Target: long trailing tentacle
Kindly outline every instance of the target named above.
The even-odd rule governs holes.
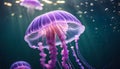
[[[68,61],[67,61],[69,65],[69,69],[75,69],[70,59],[68,57]]]
[[[84,67],[78,58],[76,54],[73,46],[71,46],[72,52],[73,52],[73,56],[74,56],[76,61],[80,67],[82,69],[84,69]]]
[[[54,30],[50,27],[48,27],[46,31],[46,37],[47,41],[46,41],[49,46],[49,48],[50,60],[49,60],[47,65],[45,62],[46,58],[45,60],[46,54],[44,52],[43,47],[41,43],[37,44],[39,45],[40,55],[42,58],[40,59],[41,65],[42,63],[43,68],[48,69],[54,69],[55,68],[57,59],[56,60],[57,54],[57,49],[55,45],[55,34]]]
[[[58,59],[57,62],[60,68],[58,69],[62,69],[61,65]]]
[[[76,35],[75,38],[75,43],[76,53],[79,59],[81,59],[81,62],[89,69],[95,69],[89,64],[88,63],[81,54],[79,50],[78,44],[79,36]]]
[[[50,59],[48,62],[47,68],[50,69],[54,69],[55,68],[57,59],[56,60],[57,54],[57,49],[55,45],[55,33],[53,29],[53,26],[52,26],[48,28],[46,36],[47,40],[47,44],[49,45],[49,49]]]
[[[62,44],[63,50],[61,51],[62,59],[62,66],[66,69],[68,69],[68,64],[66,63],[68,58],[68,52],[67,47],[63,41]]]
[[[41,64],[43,69],[45,69],[46,62],[45,64],[46,58],[46,54],[44,52],[43,46],[41,41],[40,43],[39,41],[38,46],[39,46],[38,50],[40,51],[39,55],[41,56],[40,61]]]
[[[65,41],[66,37],[65,35],[65,31],[62,30],[62,27],[58,26],[57,25],[55,29],[57,30],[55,30],[58,36],[61,41],[62,44],[61,45],[63,49],[61,52],[62,58],[62,65],[64,69],[69,69],[69,67],[67,63],[68,57],[68,53],[67,46]]]

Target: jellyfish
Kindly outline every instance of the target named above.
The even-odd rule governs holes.
[[[10,69],[31,69],[31,67],[29,63],[25,61],[16,61],[18,62],[14,62],[11,66]]]
[[[80,35],[84,32],[85,28],[85,26],[81,24],[81,23],[75,16],[70,13],[66,11],[60,10],[54,10],[38,16],[35,18],[33,20],[28,27],[26,31],[24,39],[25,39],[25,40],[28,44],[30,48],[36,49],[40,51],[39,55],[41,56],[40,61],[41,66],[42,64],[43,69],[45,68],[46,69],[55,69],[57,61],[59,65],[65,69],[71,69],[73,68],[73,64],[72,63],[69,59],[69,52],[67,44],[70,43],[75,40],[76,42],[76,47],[74,48],[78,47],[77,44],[77,40],[75,39],[78,39]],[[80,62],[78,57],[76,57],[82,54],[79,54],[79,55],[75,53],[73,46],[71,46],[71,48],[74,54],[72,55],[78,55],[76,56],[75,57],[77,62],[80,68],[84,69],[84,67],[82,63]],[[58,52],[56,51],[58,51],[57,46],[60,46],[62,50],[61,52],[62,58],[61,57],[62,62],[60,64],[59,61],[57,59]],[[44,50],[47,49],[49,51],[50,57],[49,55],[50,60],[46,63],[46,57],[47,55]],[[77,36],[78,38],[75,37]]]
[[[43,9],[40,2],[37,0],[24,0],[22,1],[21,1],[20,5],[26,7],[27,8],[27,12],[30,13],[34,13],[34,10],[42,10]]]

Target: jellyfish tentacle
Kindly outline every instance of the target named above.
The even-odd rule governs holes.
[[[81,59],[81,62],[89,69],[95,69],[91,66],[90,66],[84,58],[85,57],[81,56],[81,54],[79,50],[78,44],[79,36],[76,35],[75,37],[75,41],[76,53],[77,54],[79,59]]]
[[[83,67],[82,63],[80,63],[80,61],[77,56],[76,54],[73,46],[71,46],[72,52],[73,52],[73,56],[74,56],[76,61],[80,67],[82,69],[84,69],[84,65]]]
[[[55,69],[54,68],[56,64],[57,58],[56,60],[57,53],[57,49],[55,45],[53,45],[49,47],[49,52],[51,61],[50,59],[48,62],[48,63],[51,67],[51,69]]]
[[[29,14],[32,14],[36,11],[32,8],[28,8],[27,11]]]
[[[62,42],[62,47],[63,49],[61,53],[62,57],[62,66],[66,69],[68,69],[68,64],[66,63],[68,58],[68,52],[67,47],[65,43],[66,42]]]
[[[44,52],[43,47],[41,42],[38,43],[39,46],[38,50],[40,51],[39,55],[41,56],[40,61],[41,64],[43,68],[44,69],[46,64],[45,62],[46,60],[46,54]]]
[[[57,58],[56,60],[57,54],[57,49],[55,45],[55,33],[51,25],[46,32],[47,34],[46,33],[47,42],[48,46],[49,44],[49,48],[50,60],[48,62],[49,67],[47,68],[50,69],[54,69],[56,64]]]
[[[67,61],[67,62],[69,66],[69,69],[75,69],[71,67],[73,66],[72,63],[70,61],[69,57]]]
[[[60,69],[62,69],[61,65],[59,61],[60,60],[57,60],[58,66],[59,64]]]
[[[69,62],[71,66],[71,69],[75,69],[73,64],[72,63],[70,59],[68,59]]]
[[[56,28],[55,32],[56,32],[58,36],[61,41],[62,45],[61,43],[61,47],[64,49],[61,51],[62,59],[62,65],[64,69],[69,69],[69,67],[67,63],[68,57],[68,53],[67,46],[65,41],[66,37],[65,35],[65,31],[62,30],[63,27],[60,27],[59,25],[57,26],[56,26],[55,30]]]

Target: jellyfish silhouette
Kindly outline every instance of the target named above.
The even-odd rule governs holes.
[[[16,61],[18,62],[14,62],[11,66],[10,69],[31,69],[31,68],[30,64],[25,61]]]
[[[24,38],[25,40],[31,48],[36,49],[38,49],[40,51],[40,55],[39,53],[40,57],[41,55],[40,62],[43,67],[44,68],[51,69],[55,69],[56,63],[56,62],[65,69],[72,69],[73,67],[72,63],[69,59],[69,51],[67,49],[67,44],[75,40],[76,44],[76,46],[77,50],[76,48],[78,54],[76,54],[73,46],[71,46],[71,47],[73,54],[73,55],[76,59],[76,61],[80,67],[80,68],[84,69],[84,67],[80,61],[78,60],[81,58],[83,59],[81,60],[84,60],[82,56],[78,57],[77,56],[81,55],[78,49],[78,43],[77,41],[80,35],[84,32],[85,28],[77,18],[70,13],[62,10],[54,10],[56,11],[52,11],[41,15],[36,17],[31,23],[28,27]],[[62,57],[62,61],[60,65],[59,60],[57,60],[57,47],[55,46],[60,46],[62,49],[61,53]],[[44,63],[46,62],[46,58],[47,54],[46,55],[44,49],[47,49],[49,51],[50,57],[50,61],[49,59],[48,63]],[[89,66],[89,64],[85,61],[86,62],[82,61],[84,62],[83,64],[86,64],[84,65]]]
[[[24,0],[22,1],[21,1],[20,5],[26,7],[27,8],[27,12],[30,13],[34,13],[34,10],[42,10],[43,9],[40,2],[37,0]]]

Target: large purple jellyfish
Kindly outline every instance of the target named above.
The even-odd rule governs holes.
[[[30,64],[25,61],[16,61],[18,62],[14,62],[11,66],[10,69],[31,69],[31,68]]]
[[[20,5],[26,7],[28,12],[31,13],[29,12],[34,13],[34,9],[38,10],[42,10],[43,9],[40,2],[38,1],[40,0],[25,0],[21,1]]]
[[[71,14],[65,11],[61,10],[54,10],[56,11],[52,11],[41,15],[37,17],[32,21],[27,30],[24,38],[25,40],[31,48],[36,49],[38,49],[40,51],[40,55],[39,53],[40,57],[41,55],[40,62],[43,67],[44,68],[51,69],[55,69],[57,58],[57,50],[56,46],[59,46],[60,45],[63,50],[61,51],[62,59],[62,63],[61,63],[63,68],[66,69],[72,69],[73,66],[70,60],[69,59],[69,51],[67,49],[67,43],[69,43],[74,40],[75,40],[76,44],[76,46],[77,50],[76,48],[78,54],[76,54],[73,45],[71,48],[73,52],[73,55],[76,59],[76,61],[80,67],[80,68],[84,69],[84,67],[80,61],[81,55],[80,57],[76,57],[82,54],[80,54],[78,48],[78,44],[77,41],[80,35],[84,32],[85,28],[77,18]],[[48,49],[49,51],[50,57],[50,61],[49,59],[48,63],[44,63],[46,62],[46,55],[44,51],[44,49]],[[88,66],[88,64],[87,63],[83,61],[85,63],[82,63]],[[58,61],[59,65],[61,64]]]

